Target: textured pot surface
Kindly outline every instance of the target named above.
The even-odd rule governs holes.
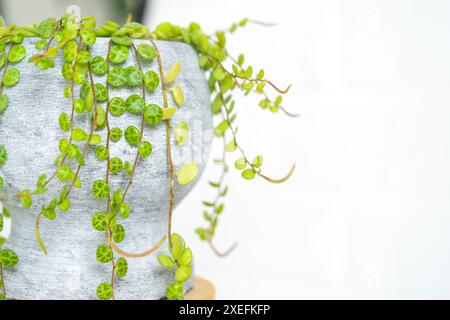
[[[104,211],[106,201],[94,200],[91,194],[92,181],[105,178],[105,163],[95,159],[95,149],[91,148],[86,158],[87,165],[81,168],[80,177],[83,185],[82,189],[74,189],[70,196],[72,207],[67,213],[59,213],[54,221],[41,219],[41,234],[48,251],[47,257],[39,248],[35,235],[35,219],[43,204],[47,204],[61,185],[57,180],[51,181],[49,195],[34,198],[33,208],[24,209],[14,195],[23,188],[33,189],[39,175],[44,173],[50,176],[55,170],[53,163],[58,153],[58,140],[68,135],[58,128],[58,115],[64,111],[70,114],[71,100],[63,97],[63,90],[68,83],[60,74],[63,61],[58,57],[54,70],[40,71],[25,60],[15,66],[21,71],[21,81],[14,87],[5,89],[10,101],[7,110],[0,117],[0,144],[5,145],[8,151],[8,160],[5,166],[0,167],[0,173],[5,179],[5,187],[0,192],[0,199],[12,214],[12,230],[6,246],[14,249],[20,257],[20,264],[12,270],[7,270],[5,277],[6,287],[9,299],[96,299],[95,292],[99,282],[109,282],[111,277],[111,264],[101,264],[95,259],[96,247],[106,242],[104,233],[95,231],[90,222],[96,211]],[[165,140],[165,125],[162,121],[157,127],[145,126],[144,139],[153,143],[153,153],[148,159],[140,160],[126,201],[132,210],[129,219],[120,221],[125,227],[127,234],[120,247],[131,252],[143,252],[158,242],[167,231],[169,182]],[[184,91],[185,103],[172,118],[172,125],[176,126],[181,121],[186,121],[190,128],[189,139],[183,146],[176,145],[172,136],[173,157],[176,170],[185,162],[196,161],[203,171],[212,139],[212,117],[209,106],[209,92],[204,73],[199,69],[195,50],[182,43],[158,41],[157,45],[162,57],[165,71],[178,60],[183,66],[177,82]],[[128,259],[129,267],[127,276],[122,280],[116,280],[115,291],[116,299],[159,299],[164,296],[166,286],[173,281],[173,274],[158,265],[155,253],[146,258]],[[111,142],[111,155],[133,162],[137,148],[129,146],[123,138],[118,143]],[[139,126],[141,116],[126,114],[118,118],[110,115],[110,126],[124,129],[130,125]],[[100,37],[92,48],[92,56],[101,55],[106,57],[108,39]],[[117,96],[125,98],[134,93],[141,94],[140,87],[129,89],[110,89],[110,98]],[[160,86],[153,92],[147,94],[146,104],[155,103],[163,107],[162,91]],[[127,180],[126,173],[111,176],[112,190],[125,187]],[[188,193],[195,183],[182,187],[175,183],[177,204]],[[89,130],[89,118],[85,115],[76,115],[76,126]],[[36,51],[34,44],[39,39],[29,38],[24,41],[28,57]],[[156,60],[143,63],[144,72],[151,70],[158,72],[158,65]],[[130,49],[130,56],[124,65],[137,65],[134,53]],[[94,82],[105,84],[106,78],[94,76]],[[166,242],[157,252],[168,251]],[[100,132],[104,145],[106,129]],[[136,44],[145,42],[137,39]]]

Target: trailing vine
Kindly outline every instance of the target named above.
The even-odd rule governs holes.
[[[295,116],[282,105],[284,95],[291,87],[282,88],[266,77],[263,69],[256,73],[251,65],[246,65],[243,53],[236,58],[229,54],[226,45],[227,36],[250,23],[264,24],[257,21],[245,19],[224,30],[211,35],[204,32],[196,22],[185,28],[162,22],[154,31],[130,19],[122,26],[110,21],[97,28],[94,17],[79,18],[68,14],[57,20],[52,18],[24,27],[0,25],[0,68],[4,69],[0,86],[0,116],[8,107],[8,98],[2,87],[14,87],[20,80],[20,71],[10,66],[26,58],[26,48],[22,43],[25,37],[39,37],[35,48],[41,52],[28,59],[39,69],[46,70],[55,67],[55,57],[61,56],[64,60],[61,73],[67,84],[62,95],[71,101],[70,111],[60,113],[58,120],[60,130],[67,135],[58,142],[58,155],[54,162],[55,172],[39,174],[35,187],[21,190],[17,195],[24,207],[31,208],[34,198],[50,193],[59,195],[43,206],[36,216],[35,231],[37,241],[44,254],[47,254],[45,234],[41,234],[40,223],[42,218],[54,220],[58,212],[65,212],[71,209],[71,194],[83,186],[79,175],[88,164],[84,161],[89,152],[95,153],[97,160],[105,163],[104,178],[95,180],[91,186],[92,198],[106,202],[92,214],[92,229],[105,234],[104,242],[97,247],[95,257],[100,264],[111,264],[111,274],[100,281],[95,293],[100,300],[115,299],[115,283],[128,273],[128,259],[142,258],[152,254],[168,240],[168,255],[158,253],[157,258],[161,266],[173,272],[175,280],[166,288],[167,299],[184,299],[184,283],[191,278],[192,252],[180,235],[172,232],[173,211],[175,202],[175,183],[183,187],[196,180],[199,170],[198,163],[192,162],[184,163],[179,170],[175,171],[171,138],[175,139],[175,147],[186,142],[190,133],[187,122],[172,124],[172,117],[184,103],[184,93],[176,79],[182,72],[182,62],[177,61],[166,72],[156,40],[179,41],[192,45],[198,55],[198,63],[207,76],[212,99],[211,108],[213,115],[219,118],[214,131],[215,136],[223,141],[222,156],[213,161],[220,166],[220,175],[217,181],[208,182],[217,194],[212,201],[202,201],[205,208],[203,216],[207,225],[196,230],[201,240],[206,241],[218,256],[227,256],[237,245],[224,252],[219,251],[213,243],[219,218],[225,207],[223,200],[227,193],[226,178],[229,168],[227,155],[237,151],[239,155],[234,165],[244,179],[249,180],[259,177],[271,183],[282,183],[292,175],[295,169],[295,164],[283,178],[272,178],[263,171],[263,158],[260,154],[250,159],[237,139],[235,91],[246,95],[255,94],[260,96],[259,107],[274,113],[280,111],[289,116]],[[167,231],[156,244],[150,244],[148,249],[138,253],[125,251],[119,246],[127,234],[122,222],[130,217],[132,210],[126,200],[140,163],[153,154],[152,142],[144,140],[145,128],[164,125],[167,164],[169,182]],[[6,299],[4,268],[14,268],[19,260],[12,249],[1,249],[5,240],[0,238],[0,299]],[[112,156],[113,145],[124,138],[135,155],[132,159],[127,160]],[[131,125],[125,128],[112,127],[110,118],[122,116],[126,112],[139,118],[139,127]],[[109,38],[106,56],[91,56],[98,36]],[[124,189],[111,187],[111,176],[124,171],[128,174]],[[133,93],[124,100],[120,97],[111,97],[111,88],[134,88],[140,93]],[[149,99],[147,94],[160,89],[164,100],[162,107]],[[143,60],[157,62],[157,72],[143,69]],[[87,114],[88,130],[83,129],[75,115]],[[7,161],[6,147],[0,144],[0,167]],[[3,229],[4,218],[10,215],[5,208],[0,215],[0,233]],[[137,65],[126,67],[121,66],[131,55]],[[64,184],[60,189],[52,183],[56,178]],[[137,46],[133,39],[145,40]],[[0,175],[0,189],[5,181]],[[102,141],[101,131],[106,138]]]

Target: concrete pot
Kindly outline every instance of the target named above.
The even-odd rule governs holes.
[[[58,58],[54,70],[40,71],[25,60],[16,65],[22,73],[21,81],[14,87],[5,89],[10,101],[8,108],[0,117],[0,144],[4,144],[8,151],[8,160],[5,166],[0,167],[0,173],[5,179],[5,187],[0,192],[0,199],[12,214],[12,230],[6,246],[14,249],[20,257],[20,263],[15,269],[6,271],[5,281],[9,299],[95,299],[96,286],[101,282],[110,280],[111,264],[101,264],[94,259],[97,246],[105,242],[105,234],[94,230],[91,225],[91,218],[95,212],[104,210],[105,202],[93,199],[90,188],[94,179],[104,179],[106,163],[97,161],[93,147],[86,158],[87,166],[83,167],[80,174],[84,188],[74,190],[71,195],[72,207],[68,213],[59,213],[55,221],[41,219],[41,234],[48,251],[47,256],[41,251],[35,237],[35,218],[42,204],[47,203],[53,193],[42,198],[37,197],[31,209],[24,209],[14,195],[23,188],[34,188],[37,177],[42,173],[49,175],[54,172],[53,162],[58,153],[57,147],[59,139],[66,136],[58,127],[58,118],[61,111],[70,112],[70,99],[63,98],[63,90],[67,83],[60,74],[63,61]],[[127,235],[119,247],[131,252],[142,252],[157,243],[167,231],[167,221],[169,181],[165,141],[165,124],[154,127],[145,126],[144,139],[153,143],[153,153],[149,158],[140,161],[127,200],[132,210],[129,218],[121,223],[126,227]],[[176,169],[189,160],[197,162],[202,172],[209,153],[212,136],[212,116],[210,110],[209,90],[203,73],[198,66],[196,52],[189,46],[181,43],[158,41],[157,45],[162,57],[165,70],[178,60],[182,63],[182,70],[177,82],[185,92],[185,103],[172,119],[173,126],[182,121],[188,122],[191,134],[185,145],[177,146],[172,139],[173,157]],[[123,280],[118,280],[115,287],[116,299],[159,299],[165,296],[165,288],[173,280],[173,274],[159,266],[156,260],[156,253],[148,257],[139,259],[128,259],[129,269],[127,277]],[[130,161],[134,158],[136,148],[132,148],[123,140],[111,144],[111,155]],[[111,127],[119,127],[123,129],[132,124],[138,126],[140,117],[126,113],[119,118],[110,116]],[[99,38],[92,50],[92,54],[105,56],[109,39]],[[182,187],[176,184],[175,200],[177,204],[187,195],[195,183]],[[112,190],[118,187],[124,188],[127,178],[125,173],[111,176]],[[140,88],[110,90],[110,97],[119,96],[125,98],[132,93],[140,93]],[[163,104],[161,87],[147,96],[147,103]],[[38,38],[29,38],[24,41],[28,57],[36,52],[34,45]],[[85,116],[76,115],[76,126],[89,129],[89,119]],[[143,64],[144,72],[151,69],[157,71],[157,60]],[[135,65],[136,61],[132,50],[126,65]],[[49,190],[55,190],[59,182],[54,179]],[[95,82],[105,83],[105,77],[95,77]],[[167,243],[160,248],[159,252],[167,251]],[[105,130],[101,134],[105,142]],[[187,291],[192,286],[188,282]]]

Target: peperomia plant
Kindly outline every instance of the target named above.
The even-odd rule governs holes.
[[[13,66],[27,57],[26,47],[22,44],[24,37],[40,37],[36,44],[39,53],[28,58],[38,69],[45,70],[54,68],[56,56],[65,59],[61,72],[62,78],[67,83],[63,93],[68,100],[68,108],[58,116],[59,129],[67,135],[59,141],[57,156],[54,161],[54,171],[41,173],[34,187],[24,189],[16,195],[26,208],[30,208],[35,197],[49,193],[57,195],[37,212],[35,227],[36,239],[44,254],[48,254],[40,228],[41,218],[54,220],[58,212],[65,212],[71,209],[71,194],[81,187],[80,171],[89,164],[85,160],[88,153],[95,153],[97,160],[104,163],[104,178],[94,181],[91,187],[93,198],[103,200],[104,204],[92,213],[92,228],[105,234],[105,242],[96,249],[96,258],[99,263],[111,265],[111,277],[106,281],[101,281],[96,290],[99,299],[114,299],[114,286],[117,279],[125,277],[128,270],[127,258],[140,258],[153,254],[167,239],[170,256],[159,254],[157,258],[162,267],[174,271],[174,282],[167,287],[167,299],[184,299],[184,284],[191,276],[192,252],[180,235],[172,232],[172,216],[175,195],[174,188],[175,180],[181,187],[194,181],[199,171],[197,163],[188,161],[175,173],[171,137],[175,137],[176,145],[183,145],[189,137],[189,125],[183,121],[174,125],[170,119],[184,103],[184,93],[176,80],[182,69],[182,61],[175,62],[169,70],[164,70],[161,55],[155,40],[180,41],[191,45],[197,53],[199,66],[206,73],[212,98],[211,109],[217,119],[214,134],[223,144],[221,156],[213,161],[221,167],[220,179],[208,182],[216,191],[216,197],[211,201],[204,201],[206,226],[195,230],[200,238],[208,243],[217,255],[224,256],[233,249],[223,253],[216,249],[213,242],[218,220],[224,209],[223,200],[229,190],[224,181],[228,168],[228,154],[238,152],[234,165],[244,179],[249,180],[259,177],[272,183],[282,183],[292,175],[295,165],[284,178],[274,179],[264,173],[262,155],[248,157],[237,138],[235,95],[239,91],[246,96],[251,94],[260,95],[259,108],[275,113],[280,111],[289,116],[294,116],[282,106],[282,97],[291,88],[282,89],[266,78],[264,70],[254,71],[253,67],[246,64],[243,53],[234,58],[226,48],[227,35],[253,21],[245,19],[225,30],[210,34],[205,33],[196,22],[185,28],[162,22],[154,31],[139,23],[128,21],[122,26],[110,21],[97,28],[94,17],[79,18],[68,14],[57,20],[53,18],[23,27],[4,25],[0,27],[0,68],[3,69],[0,87],[0,116],[8,106],[8,93],[20,80],[20,71]],[[129,252],[119,247],[127,232],[121,222],[129,218],[132,210],[126,200],[138,165],[145,165],[145,159],[152,155],[152,142],[144,140],[144,130],[156,126],[164,126],[167,164],[169,169],[168,220],[167,233],[155,244],[143,252]],[[0,298],[7,298],[3,268],[13,268],[20,260],[10,248],[0,249]],[[127,142],[134,155],[132,162],[110,156],[114,144],[122,139]],[[110,126],[110,117],[119,117],[126,113],[133,115],[139,120],[139,125],[120,128]],[[91,49],[98,37],[109,38],[106,56],[93,56]],[[124,99],[110,96],[110,88],[136,88],[137,92]],[[127,173],[125,187],[113,189],[110,183],[111,176],[123,172]],[[164,104],[160,106],[148,99],[149,93],[161,89]],[[76,118],[76,114],[87,114],[89,130],[82,129]],[[144,71],[142,62],[155,60],[159,71]],[[7,161],[7,149],[0,144],[0,167]],[[0,232],[10,212],[5,209],[0,216]],[[123,63],[132,57],[136,60],[136,65],[123,68]],[[148,41],[137,46],[133,39],[143,39]],[[57,179],[63,183],[60,189],[52,182]],[[94,77],[104,79],[103,83],[94,81]],[[101,132],[105,132],[107,138],[102,142]],[[0,176],[0,189],[4,182]],[[0,239],[0,247],[6,241]]]

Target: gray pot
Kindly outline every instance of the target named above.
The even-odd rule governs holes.
[[[99,162],[95,157],[94,147],[90,150],[80,174],[83,185],[83,189],[75,189],[71,194],[72,207],[67,213],[59,213],[54,221],[41,218],[41,234],[48,251],[47,257],[39,248],[35,235],[35,220],[42,204],[47,204],[57,187],[62,185],[55,179],[50,186],[50,194],[41,198],[37,197],[31,209],[24,209],[14,195],[24,188],[33,188],[39,175],[43,173],[52,174],[55,169],[53,162],[58,153],[57,147],[59,139],[68,135],[58,128],[58,118],[61,111],[70,112],[70,100],[63,97],[63,89],[68,83],[60,74],[63,61],[58,58],[54,70],[38,71],[33,64],[23,61],[16,66],[21,71],[22,79],[15,87],[5,89],[10,102],[6,112],[0,116],[0,144],[4,144],[8,151],[8,160],[5,166],[0,167],[0,173],[5,179],[5,186],[0,193],[0,199],[12,214],[12,231],[5,247],[12,247],[20,257],[20,263],[12,270],[6,270],[5,283],[9,299],[95,299],[96,286],[101,282],[110,281],[112,264],[100,264],[95,257],[96,247],[106,242],[104,233],[95,231],[91,225],[91,218],[96,211],[104,211],[105,201],[94,200],[91,194],[92,182],[97,179],[104,179],[106,162]],[[140,160],[127,200],[132,210],[129,219],[119,222],[125,226],[127,234],[120,247],[131,252],[142,252],[156,244],[167,231],[169,182],[165,140],[165,124],[161,123],[155,127],[145,126],[144,139],[153,143],[153,153],[148,159]],[[183,89],[186,103],[179,109],[171,121],[175,127],[181,120],[189,123],[190,135],[186,144],[179,146],[172,141],[173,157],[176,169],[186,162],[196,161],[202,172],[209,153],[212,136],[212,116],[210,110],[209,90],[203,73],[198,66],[196,52],[189,46],[181,43],[158,41],[157,45],[161,54],[165,70],[178,60],[182,63],[182,70],[177,82]],[[129,269],[127,276],[122,280],[117,280],[115,288],[116,299],[159,299],[165,296],[165,287],[173,281],[173,273],[158,266],[155,253],[146,258],[128,259]],[[132,148],[122,139],[119,143],[111,143],[111,155],[130,161],[134,159],[136,148]],[[123,129],[132,124],[138,126],[141,117],[125,114],[119,118],[110,116],[111,127],[119,127]],[[106,56],[108,39],[100,37],[92,49],[93,56],[98,55]],[[111,176],[112,189],[125,187],[127,177],[125,173]],[[181,188],[177,183],[175,199],[177,204],[187,195],[195,183]],[[163,107],[161,87],[147,96],[147,103],[156,103]],[[133,92],[140,93],[140,88],[130,89],[110,90],[110,97],[119,96],[125,98]],[[28,57],[36,52],[34,45],[38,38],[29,38],[24,41]],[[76,126],[89,130],[89,119],[85,116],[76,115]],[[157,71],[157,60],[143,64],[144,72],[151,69]],[[126,64],[137,64],[132,50]],[[95,77],[95,82],[105,83],[105,77]],[[167,242],[157,251],[167,252]],[[191,280],[184,288],[189,290],[193,284]],[[105,130],[101,134],[105,142]]]

